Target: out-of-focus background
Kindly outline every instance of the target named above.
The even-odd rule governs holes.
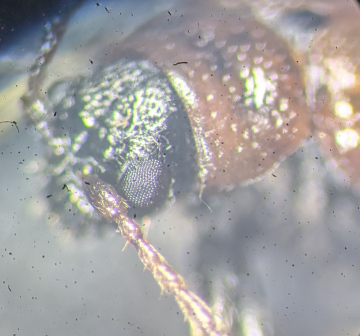
[[[195,209],[182,201],[152,217],[148,238],[185,277],[192,289],[206,297],[212,297],[208,284],[225,279],[231,288],[229,302],[235,301],[253,311],[263,325],[263,335],[298,335],[357,336],[360,330],[360,200],[337,172],[327,168],[315,140],[311,140],[260,182],[228,193],[205,196],[206,203]],[[41,187],[46,176],[33,172],[47,160],[43,156],[43,144],[27,124],[21,111],[20,98],[27,90],[27,73],[40,46],[43,24],[62,9],[63,3],[39,16],[33,14],[36,20],[26,20],[26,29],[8,24],[3,31],[7,37],[0,46],[0,121],[16,121],[20,131],[11,123],[0,123],[0,225],[0,335],[40,335],[188,335],[188,327],[173,299],[162,294],[149,272],[145,271],[134,250],[130,246],[123,251],[125,240],[110,229],[104,236],[73,239],[60,228],[49,226],[46,213],[49,192]],[[61,77],[91,73],[90,59],[95,60],[101,48],[121,40],[143,22],[173,5],[165,1],[144,1],[88,2],[75,14],[49,71],[49,83]],[[250,331],[259,329],[243,328],[243,335],[251,335]],[[2,11],[0,15],[14,15],[12,11]],[[229,269],[237,271],[235,279]]]

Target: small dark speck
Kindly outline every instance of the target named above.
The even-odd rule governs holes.
[[[52,197],[51,193],[50,195],[47,195],[46,198],[48,198]]]
[[[181,62],[177,62],[172,65],[174,66],[182,64],[188,64],[188,62],[186,61],[179,61]]]
[[[8,284],[8,289],[11,293],[11,289],[9,285]]]
[[[84,183],[87,185],[90,185],[90,183],[85,181]]]
[[[90,58],[89,60],[92,65],[93,63],[93,62]]]
[[[55,117],[57,114],[57,112],[55,111],[53,116]]]
[[[171,12],[169,11],[168,12],[168,13],[171,17]]]
[[[271,175],[276,178],[277,176],[274,174]]]
[[[318,157],[315,157],[315,159],[318,159]]]
[[[112,12],[106,7],[105,8],[105,9],[107,12],[108,13]]]
[[[70,191],[66,184],[64,184],[64,187],[63,185],[62,189],[63,191],[66,187],[66,189],[68,192]]]
[[[101,5],[97,2],[96,1],[96,6],[99,7]]]

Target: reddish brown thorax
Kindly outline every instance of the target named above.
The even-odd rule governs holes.
[[[358,184],[360,177],[356,173],[359,159],[358,98],[358,56],[356,38],[359,24],[355,20],[339,29],[336,6],[329,6],[328,12],[321,12],[319,3],[316,9],[319,15],[324,15],[324,24],[319,31],[312,32],[313,41],[306,50],[301,50],[274,33],[277,29],[255,19],[251,9],[240,2],[224,4],[202,2],[182,7],[169,15],[166,11],[141,27],[128,37],[117,50],[110,54],[108,61],[113,57],[143,58],[150,60],[165,72],[181,98],[188,113],[195,139],[198,156],[199,177],[203,187],[212,186],[222,189],[232,189],[235,185],[252,182],[271,170],[311,135],[317,136],[324,151],[336,165],[346,172],[353,183]],[[256,1],[254,12],[263,1]],[[294,7],[304,5],[304,1]]]

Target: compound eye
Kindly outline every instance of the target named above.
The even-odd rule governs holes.
[[[314,31],[319,30],[317,29],[325,28],[328,22],[328,18],[327,17],[307,9],[300,10],[292,10],[288,11],[281,16],[279,23],[282,27],[285,33],[285,29],[292,30],[292,33],[297,33],[299,34],[303,32]]]
[[[163,200],[167,198],[170,187],[170,178],[165,169],[165,163],[153,158],[140,158],[130,162],[125,172],[121,178],[118,185],[118,189],[130,203],[134,207],[138,207],[143,208],[148,207],[151,205],[161,204]]]

